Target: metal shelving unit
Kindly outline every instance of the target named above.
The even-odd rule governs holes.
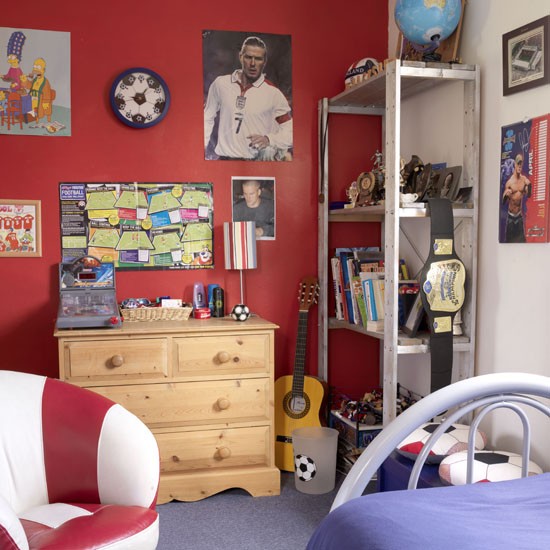
[[[429,335],[410,338],[398,331],[398,281],[401,219],[427,218],[426,208],[399,208],[399,176],[401,152],[401,103],[406,99],[452,81],[463,83],[463,116],[462,187],[472,187],[470,203],[453,207],[455,223],[455,244],[457,252],[467,269],[468,284],[466,300],[461,311],[464,335],[454,339],[454,372],[457,380],[472,376],[474,371],[477,268],[478,188],[479,174],[480,72],[478,66],[464,65],[409,63],[393,60],[387,64],[385,71],[331,98],[325,98],[319,101],[319,189],[318,240],[319,246],[318,273],[321,290],[319,298],[319,376],[326,380],[328,376],[328,330],[342,328],[361,332],[368,336],[380,339],[383,344],[381,375],[384,393],[384,425],[396,416],[394,395],[397,391],[398,355],[424,353],[429,352]],[[330,318],[328,310],[328,288],[332,281],[329,266],[328,238],[331,223],[376,221],[381,222],[386,266],[385,285],[385,320],[383,333],[368,332],[361,327]],[[385,205],[329,211],[329,152],[328,148],[329,118],[332,113],[354,115],[377,115],[383,118],[383,131],[385,175]]]

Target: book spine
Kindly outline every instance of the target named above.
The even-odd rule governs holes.
[[[361,281],[366,310],[367,314],[367,320],[368,322],[372,321],[372,307],[370,301],[370,295],[368,285],[368,283],[366,279],[361,279]]]
[[[384,279],[373,279],[374,294],[378,319],[379,320],[384,319]]]
[[[409,273],[408,268],[404,259],[400,259],[400,274],[402,279],[404,280],[408,280],[409,278]]]
[[[353,316],[353,307],[351,295],[349,270],[348,270],[347,253],[341,251],[340,256],[340,262],[342,270],[343,280],[343,290],[345,298],[347,314],[347,319],[350,323],[354,323]]]
[[[359,315],[356,323],[366,327],[368,319],[365,301],[363,293],[361,280],[359,276],[354,276],[352,280],[354,294],[357,305]]]
[[[344,320],[344,308],[342,291],[342,287],[340,275],[340,260],[336,256],[331,259],[331,265],[333,280],[335,300],[335,315],[337,320]]]
[[[366,282],[368,287],[371,306],[372,316],[372,321],[378,321],[379,317],[378,318],[378,313],[376,305],[376,301],[375,299],[373,279],[367,279]]]
[[[348,258],[347,263],[348,269],[349,283],[350,293],[352,308],[353,315],[350,315],[350,321],[354,324],[360,324],[360,314],[357,301],[356,294],[354,290],[353,279],[356,275],[355,271],[355,267],[353,258]]]

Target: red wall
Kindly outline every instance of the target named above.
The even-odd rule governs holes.
[[[277,183],[277,241],[259,241],[257,270],[246,273],[246,302],[260,315],[280,325],[276,340],[276,376],[292,372],[297,321],[297,290],[300,279],[317,271],[317,100],[341,92],[345,71],[352,62],[366,56],[385,59],[387,38],[387,3],[376,0],[348,1],[344,7],[333,4],[327,9],[322,2],[279,0],[276,4],[236,5],[216,0],[204,4],[169,0],[154,5],[140,0],[119,0],[115,3],[57,0],[47,5],[36,0],[29,0],[23,4],[14,2],[2,5],[2,26],[71,32],[72,138],[0,135],[1,166],[0,198],[42,200],[43,258],[33,259],[0,258],[1,301],[3,313],[0,317],[0,367],[57,376],[57,350],[53,332],[58,302],[57,266],[60,259],[58,183],[64,181],[84,182],[135,181],[205,181],[214,183],[214,253],[217,267],[213,270],[185,271],[117,272],[117,297],[170,295],[190,300],[193,282],[220,283],[226,290],[226,302],[231,305],[239,300],[238,273],[223,270],[222,224],[231,218],[230,176],[275,176]],[[291,163],[252,163],[204,160],[203,144],[202,29],[251,31],[292,35],[294,131],[295,158]],[[170,87],[172,102],[167,118],[157,126],[142,131],[130,129],[116,120],[109,107],[108,92],[114,77],[129,66],[147,66],[162,75]],[[333,174],[342,190],[362,171],[371,167],[370,157],[380,140],[377,122],[360,122],[373,146],[354,140],[346,144],[348,122],[343,122],[341,148],[347,158],[341,173]],[[316,308],[310,315],[307,364],[309,372],[316,374]],[[352,354],[345,362],[355,366],[355,356],[365,357],[365,346],[358,352],[355,335],[347,335],[338,346]],[[353,369],[335,368],[332,382],[343,386],[357,383]],[[0,52],[0,72],[7,72],[6,52]],[[358,236],[356,230],[350,229],[359,244],[376,244]],[[367,345],[367,355],[376,354],[377,346],[372,342]]]

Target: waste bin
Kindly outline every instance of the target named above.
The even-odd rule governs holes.
[[[338,437],[338,431],[332,428],[322,427],[303,427],[292,431],[293,450],[295,466],[295,484],[298,491],[309,494],[322,494],[332,491],[335,485],[336,462]]]

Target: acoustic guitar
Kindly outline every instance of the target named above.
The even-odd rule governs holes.
[[[275,397],[275,463],[279,469],[287,471],[294,471],[294,460],[291,433],[296,428],[320,426],[319,414],[324,395],[324,388],[321,382],[313,377],[304,375],[305,359],[309,309],[317,300],[319,288],[317,279],[312,276],[301,281],[299,291],[299,317],[293,376],[283,376],[277,379],[274,389]]]

